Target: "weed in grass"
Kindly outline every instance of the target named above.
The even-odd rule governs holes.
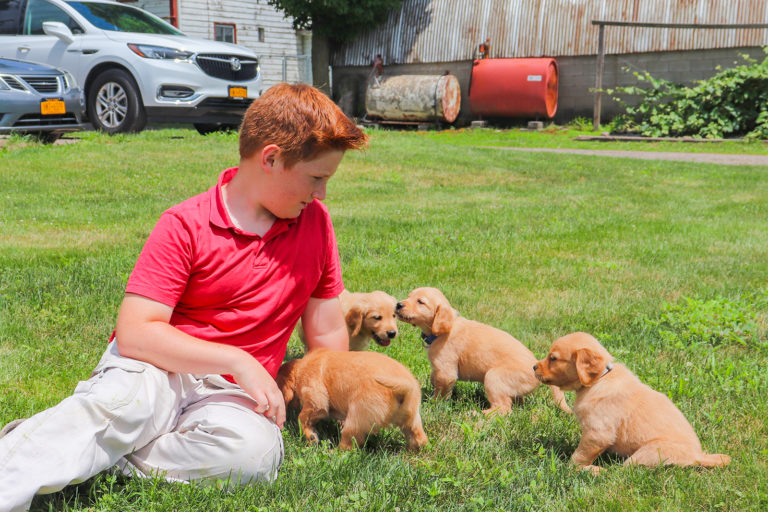
[[[646,323],[657,331],[662,341],[678,349],[703,345],[713,346],[728,345],[739,345],[764,349],[768,349],[768,342],[765,338],[765,330],[760,330],[756,306],[765,305],[768,294],[763,292],[751,297],[740,298],[733,300],[722,297],[706,300],[684,297],[681,304],[663,303],[661,316],[657,320],[645,319]]]

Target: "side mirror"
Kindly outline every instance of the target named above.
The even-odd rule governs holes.
[[[52,21],[43,22],[42,26],[45,34],[50,35],[57,37],[68,44],[71,44],[74,40],[73,34],[67,26],[60,22]]]

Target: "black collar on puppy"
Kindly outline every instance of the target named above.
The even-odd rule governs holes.
[[[436,340],[438,336],[434,334],[428,335],[427,335],[423,332],[422,331],[421,336],[423,343],[427,346],[429,346]]]

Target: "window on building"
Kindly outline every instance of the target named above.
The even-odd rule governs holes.
[[[214,23],[214,39],[217,41],[227,42],[232,43],[236,43],[236,25],[228,23]]]
[[[258,27],[258,31],[257,29],[258,35],[258,42],[264,42],[265,40],[265,29],[262,27]]]

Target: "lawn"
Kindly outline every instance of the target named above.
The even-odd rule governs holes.
[[[580,438],[578,423],[555,407],[548,391],[540,387],[507,417],[484,419],[474,413],[487,405],[480,384],[460,383],[449,401],[431,399],[430,368],[416,328],[400,323],[400,336],[383,352],[407,365],[423,385],[422,417],[430,443],[420,454],[407,453],[401,433],[391,429],[370,438],[363,450],[341,453],[334,449],[339,430],[331,421],[322,426],[320,447],[305,444],[293,414],[285,427],[286,457],[278,482],[229,492],[216,486],[186,485],[102,475],[61,492],[35,498],[32,509],[64,511],[416,510],[768,510],[768,371],[768,285],[768,168],[499,151],[475,146],[594,147],[572,141],[567,132],[535,133],[490,130],[417,133],[373,130],[368,151],[348,154],[329,186],[327,203],[335,222],[346,287],[352,291],[383,290],[401,299],[417,286],[438,286],[462,315],[507,330],[542,357],[554,338],[575,330],[589,331],[645,382],[671,398],[691,422],[707,452],[730,454],[734,462],[725,470],[623,468],[620,457],[602,456],[597,462],[608,469],[598,476],[575,471],[568,461]],[[142,246],[159,215],[170,206],[213,185],[220,170],[238,163],[235,134],[200,135],[187,130],[161,130],[111,137],[84,132],[76,145],[44,146],[13,139],[0,152],[0,423],[33,414],[64,399],[95,365],[112,330],[125,283]],[[669,151],[741,152],[741,143],[660,146]],[[603,149],[649,149],[617,143],[592,143]],[[301,355],[301,344],[293,337],[288,357]],[[763,145],[751,144],[747,152],[763,153]]]

